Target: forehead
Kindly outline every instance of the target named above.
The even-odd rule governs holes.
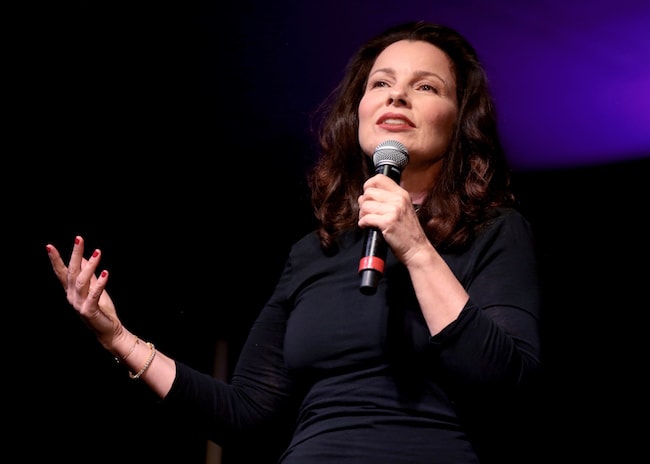
[[[378,69],[385,69],[395,71],[409,71],[414,72],[423,71],[434,72],[442,75],[446,78],[453,78],[452,67],[449,57],[439,48],[425,41],[414,41],[402,40],[393,43],[387,47],[377,56],[371,72]]]

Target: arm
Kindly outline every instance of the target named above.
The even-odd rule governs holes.
[[[528,224],[520,215],[512,213],[499,218],[462,254],[442,256],[428,241],[412,207],[409,194],[386,176],[375,175],[366,182],[364,193],[360,198],[360,213],[359,226],[364,227],[378,227],[395,255],[407,268],[423,315],[433,342],[439,347],[440,361],[454,381],[472,388],[505,382],[515,386],[539,365],[539,333],[540,291],[538,283],[534,245]],[[477,366],[490,366],[478,370]]]
[[[408,269],[417,297],[431,335],[435,335],[457,318],[469,299],[469,295],[440,255],[427,238],[412,205],[409,193],[397,185],[393,180],[383,175],[377,175],[370,178],[364,185],[364,194],[359,198],[360,210],[360,218],[358,223],[360,227],[375,227],[379,228],[394,254]]]
[[[142,379],[166,404],[183,406],[204,420],[207,434],[219,444],[233,431],[257,429],[287,410],[282,408],[288,404],[292,385],[284,366],[282,351],[287,314],[282,305],[284,288],[279,284],[271,299],[255,322],[243,349],[230,384],[193,369],[170,358],[126,329],[117,316],[115,307],[105,288],[109,277],[107,270],[95,275],[102,253],[96,249],[87,260],[83,258],[84,242],[82,237],[76,237],[69,264],[65,265],[58,250],[49,243],[46,247],[54,272],[66,291],[67,299],[102,345],[129,369],[132,378]],[[282,276],[286,281],[289,270]]]

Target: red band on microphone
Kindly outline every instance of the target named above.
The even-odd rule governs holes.
[[[366,269],[373,269],[383,274],[385,264],[384,260],[376,256],[366,256],[361,258],[359,265],[358,271],[360,272]]]

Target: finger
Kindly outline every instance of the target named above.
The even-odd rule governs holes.
[[[364,189],[372,188],[376,188],[386,190],[393,190],[399,186],[397,182],[388,176],[383,174],[378,174],[367,179],[364,183]]]
[[[68,265],[67,272],[67,279],[68,289],[73,288],[76,279],[81,269],[81,264],[83,259],[84,245],[84,239],[80,236],[76,236]]]
[[[56,276],[63,286],[65,290],[67,287],[67,268],[60,255],[59,251],[51,244],[47,244],[46,249],[51,265]]]
[[[103,295],[108,295],[104,292],[108,278],[108,271],[103,270],[97,278],[93,278],[88,290],[87,296],[80,310],[80,314],[85,317],[86,317],[89,322],[94,318],[101,317],[105,314],[102,310],[100,304]]]
[[[101,257],[101,253],[99,249],[95,249],[88,260],[82,259],[80,267],[81,269],[77,275],[75,281],[75,288],[76,292],[81,298],[85,298],[88,294],[92,282],[94,285],[95,277],[95,273]]]
[[[93,282],[89,289],[88,298],[92,304],[97,305],[101,296],[105,289],[108,279],[109,274],[107,270],[103,270],[96,279],[93,279]]]

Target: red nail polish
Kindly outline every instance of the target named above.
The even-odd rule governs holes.
[[[49,245],[46,245],[46,250],[48,254],[50,253],[52,249],[51,245],[47,244]]]
[[[101,277],[106,277],[107,275],[107,271],[102,271],[101,273]]]
[[[99,254],[99,250],[95,250],[92,255],[93,258],[96,258]]]
[[[74,243],[76,244],[74,245],[79,244],[80,240],[80,238],[79,237],[75,237]]]

